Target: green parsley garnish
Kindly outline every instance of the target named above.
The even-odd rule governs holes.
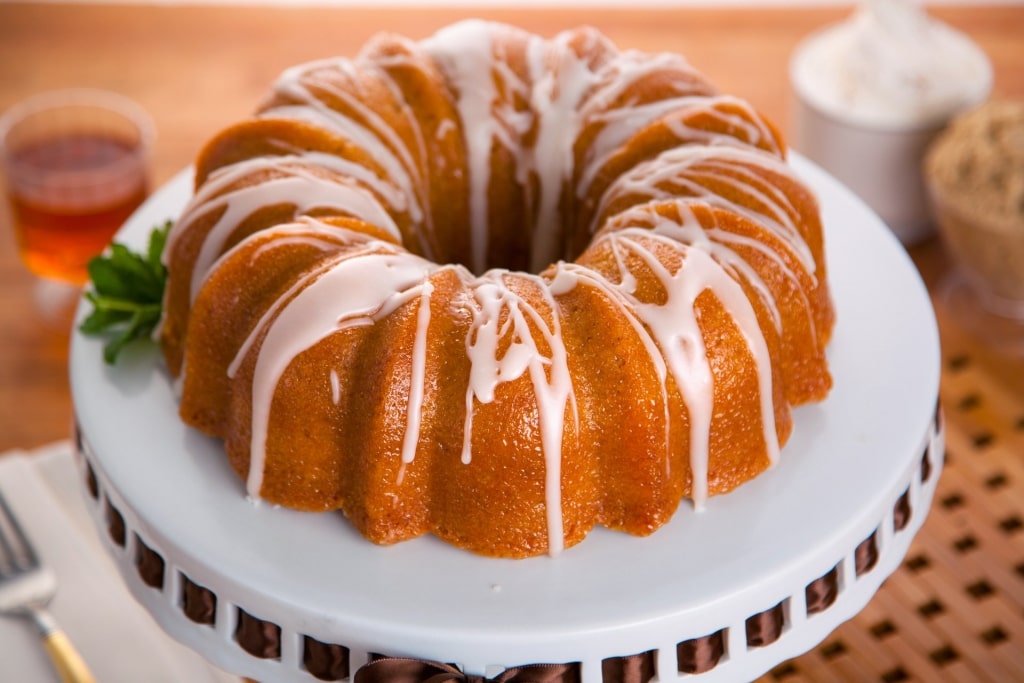
[[[172,221],[168,221],[162,226],[157,226],[152,230],[145,253],[137,253],[120,243],[113,243],[108,252],[90,259],[88,270],[92,286],[84,295],[95,307],[78,328],[85,334],[111,336],[104,348],[104,359],[109,364],[114,364],[121,350],[132,341],[151,336],[160,319],[167,273],[161,257]]]

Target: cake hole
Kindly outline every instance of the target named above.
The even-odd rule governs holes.
[[[822,612],[833,604],[839,592],[838,565],[826,574],[807,585],[805,589],[806,608],[808,616]]]
[[[894,528],[896,532],[904,530],[911,519],[911,508],[909,498],[909,489],[902,494],[896,503],[893,510]]]
[[[106,503],[106,514],[108,533],[112,541],[120,547],[125,547],[126,539],[126,531],[123,517],[117,509],[108,500]]]
[[[281,630],[279,626],[271,622],[260,619],[238,607],[238,621],[235,633],[235,638],[244,651],[255,657],[263,659],[280,659],[281,645],[280,638]]]
[[[876,538],[877,530],[856,547],[854,555],[855,563],[855,572],[857,576],[861,576],[874,568],[878,559],[878,554]]]
[[[136,550],[135,562],[138,573],[143,582],[151,588],[163,589],[165,563],[163,557],[143,542],[139,536],[135,535],[135,546]]]
[[[347,679],[349,675],[349,648],[340,645],[324,643],[308,636],[303,637],[303,663],[305,668],[311,675],[320,680],[333,681]]]
[[[210,590],[195,583],[185,575],[180,574],[182,590],[181,595],[181,606],[184,613],[190,620],[198,624],[215,625],[217,599],[216,595]]]
[[[748,648],[764,647],[773,643],[781,636],[785,623],[784,602],[780,602],[776,606],[747,618],[746,623],[746,638]]]
[[[677,644],[677,668],[680,673],[695,674],[703,673],[711,670],[718,664],[725,653],[726,629],[722,629],[712,634],[684,641]]]
[[[620,683],[627,681],[634,683],[646,683],[656,676],[656,650],[650,650],[639,654],[607,658],[602,660],[602,679],[604,683]]]

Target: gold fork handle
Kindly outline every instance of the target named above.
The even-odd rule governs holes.
[[[45,636],[44,645],[63,683],[94,683],[96,682],[85,663],[65,633],[60,628],[50,632]]]
[[[81,656],[63,631],[46,608],[39,605],[32,605],[27,608],[28,615],[35,623],[40,633],[43,637],[44,645],[60,678],[63,683],[95,683],[95,680]]]

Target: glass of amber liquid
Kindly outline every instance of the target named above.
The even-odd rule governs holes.
[[[0,151],[14,231],[22,259],[29,270],[43,280],[79,287],[87,282],[87,261],[104,250],[118,230],[149,192],[148,157],[154,129],[149,116],[135,102],[114,93],[98,90],[76,89],[43,93],[13,106],[0,117]]]

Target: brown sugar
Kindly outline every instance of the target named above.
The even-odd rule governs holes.
[[[956,119],[931,147],[925,159],[925,172],[943,238],[952,255],[995,309],[1024,307],[1024,102],[990,101]]]

